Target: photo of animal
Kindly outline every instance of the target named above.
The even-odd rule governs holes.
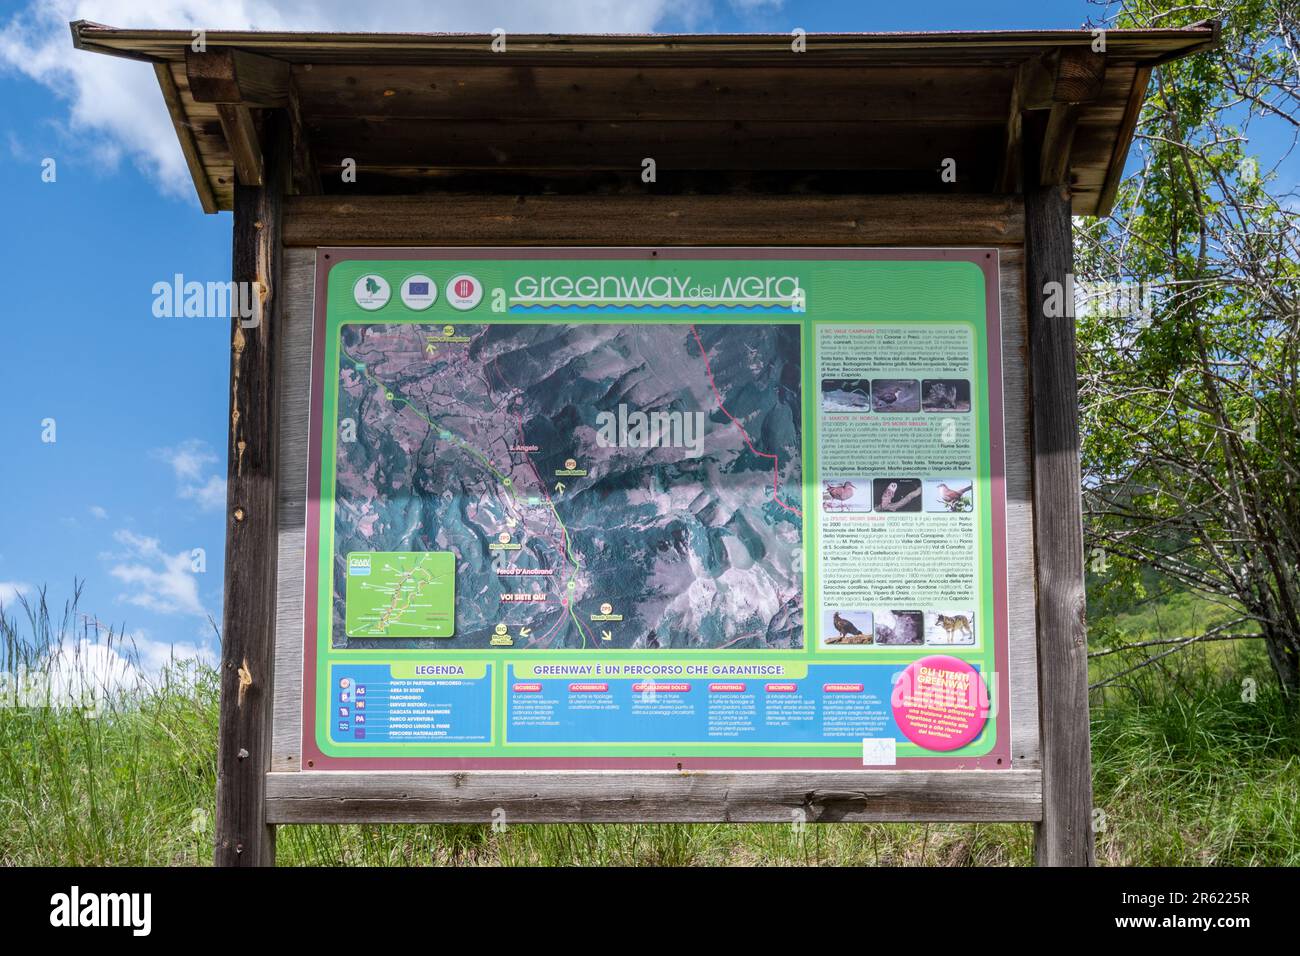
[[[876,379],[871,382],[873,409],[877,412],[903,413],[920,411],[920,381],[905,379]]]
[[[829,478],[822,481],[822,507],[826,513],[858,513],[871,511],[871,480],[866,478],[855,478],[833,479]]]
[[[872,612],[868,610],[845,610],[823,612],[822,646],[853,646],[872,645],[874,640],[873,619]]]
[[[866,379],[823,379],[821,383],[822,409],[828,412],[867,412],[871,411],[870,382]]]
[[[879,610],[874,613],[875,627],[875,644],[885,646],[912,646],[924,644],[923,621],[922,611],[902,610]]]
[[[930,645],[971,645],[975,644],[974,623],[974,612],[969,610],[958,610],[954,611],[926,611],[925,616],[925,644]]]
[[[974,510],[973,478],[967,476],[926,479],[923,497],[925,511],[933,513],[968,513]]]
[[[925,379],[922,384],[922,410],[926,412],[969,412],[971,408],[971,386],[968,379]]]
[[[922,511],[922,481],[918,478],[882,478],[874,480],[873,502],[875,511],[889,513],[913,513]]]

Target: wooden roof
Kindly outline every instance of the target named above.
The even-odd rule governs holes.
[[[260,181],[259,112],[285,109],[293,132],[293,190],[308,193],[555,192],[1016,192],[1022,179],[1022,138],[1032,131],[1043,178],[1071,185],[1075,214],[1106,214],[1111,207],[1152,67],[1215,45],[1219,27],[1211,22],[1177,30],[1107,30],[1104,53],[1094,53],[1092,31],[809,34],[805,52],[793,53],[790,35],[509,35],[504,52],[493,52],[489,35],[206,32],[206,50],[195,53],[191,30],[129,30],[80,21],[70,24],[76,48],[145,60],[153,65],[205,211],[232,208],[234,183]],[[643,159],[655,159],[657,182],[642,182]],[[356,183],[342,182],[343,160],[356,161]],[[946,159],[956,160],[955,183],[940,176]]]

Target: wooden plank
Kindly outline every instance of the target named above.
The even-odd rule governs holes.
[[[216,823],[215,862],[225,866],[267,865],[274,862],[274,830],[265,822],[264,779],[269,766],[276,583],[276,543],[278,435],[276,351],[284,294],[281,288],[281,179],[285,138],[281,117],[268,117],[267,133],[274,150],[268,158],[268,182],[264,187],[236,186],[232,259],[233,281],[253,285],[255,312],[248,320],[236,314],[232,319],[230,433],[228,450],[226,542]]]
[[[278,541],[273,714],[271,771],[297,771],[301,766],[302,670],[308,427],[316,254],[310,249],[286,249],[283,254],[283,285],[288,294],[282,305],[278,372],[279,438],[277,532]]]
[[[769,34],[675,35],[560,35],[517,34],[509,37],[508,52],[512,63],[610,61],[626,63],[668,60],[683,65],[691,60],[713,63],[727,60],[782,65],[791,55],[790,33]],[[504,54],[491,53],[491,37],[484,34],[359,34],[270,31],[208,31],[208,44],[238,47],[298,62],[473,62]],[[949,62],[962,57],[1018,58],[1056,46],[1090,46],[1090,30],[1038,30],[917,33],[809,33],[808,48],[818,63],[868,62],[905,56]],[[141,58],[179,58],[192,41],[190,30],[121,29],[78,20],[70,25],[76,47]],[[1213,44],[1218,33],[1211,22],[1175,29],[1106,31],[1110,55],[1139,59],[1190,54]]]
[[[305,113],[312,118],[387,120],[472,120],[490,116],[496,121],[669,121],[692,120],[739,121],[838,122],[853,116],[882,120],[934,123],[996,122],[1000,117],[1015,71],[984,68],[938,67],[907,69],[871,67],[822,67],[812,74],[793,57],[788,65],[761,69],[685,67],[618,68],[573,66],[531,67],[495,62],[471,68],[427,65],[349,64],[310,64],[294,68],[294,80],[301,93]]]
[[[1047,308],[1052,294],[1070,288],[1066,278],[1073,272],[1070,195],[1067,187],[1029,182],[1026,193],[1026,274],[1033,409],[1033,486],[1035,558],[1038,576],[1037,617],[1044,811],[1043,820],[1036,831],[1036,859],[1043,865],[1091,865],[1094,861],[1091,821],[1091,780],[1081,494],[1075,331],[1072,309],[1056,317]],[[1037,169],[1038,158],[1030,152],[1025,167]]]
[[[1004,129],[1001,165],[994,187],[997,192],[1009,194],[1018,192],[1020,187],[1022,144],[1022,113],[1027,107],[1027,98],[1032,95],[1031,90],[1033,65],[1037,60],[1028,61],[1018,70],[1008,97]]]
[[[955,158],[963,178],[978,178],[985,168],[989,186],[1002,138],[1001,117],[981,125],[955,124],[933,126],[908,122],[662,121],[599,122],[463,120],[452,121],[413,119],[397,122],[307,116],[307,127],[321,171],[334,171],[345,156],[356,160],[360,176],[368,169],[563,169],[622,170],[640,177],[644,158],[653,158],[659,170],[932,170],[936,190],[941,186],[940,167],[943,158]]]
[[[165,63],[156,63],[153,67],[187,166],[203,211],[210,214],[218,211],[217,201],[202,161],[191,125],[185,112],[181,94],[173,77],[170,66]]]
[[[1039,160],[1038,183],[1057,185],[1067,184],[1071,165],[1071,151],[1081,107],[1072,103],[1058,103],[1053,106],[1048,114]]]
[[[352,245],[865,245],[1014,245],[1023,241],[1023,209],[1018,196],[962,195],[840,196],[513,196],[461,195],[370,197],[290,197],[286,200],[284,240],[288,246]]]
[[[1035,770],[873,771],[858,772],[792,771],[773,772],[571,771],[360,772],[356,771],[277,773],[267,774],[267,818],[275,823],[432,822],[492,822],[504,807],[510,808],[505,823],[583,822],[774,822],[969,821],[1037,821],[1041,814],[1041,774]]]
[[[203,52],[187,49],[185,53],[186,72],[190,82],[190,89],[196,101],[221,104],[242,103],[247,106],[278,108],[287,104],[290,67],[287,62],[245,51],[212,47]]]
[[[296,82],[290,80],[287,110],[290,127],[291,149],[291,171],[292,195],[319,195],[322,191],[319,173],[311,148],[301,110],[300,96]]]
[[[216,104],[196,102],[190,93],[183,62],[170,64],[172,77],[181,97],[200,159],[215,197],[218,210],[229,210],[233,208],[233,191],[235,180],[234,166],[227,147]]]
[[[240,185],[261,186],[264,181],[264,162],[262,146],[254,117],[248,107],[237,104],[218,104],[217,108],[226,142],[234,164],[237,180]]]
[[[1007,554],[1009,629],[1009,668],[1011,736],[1013,766],[1020,769],[1038,768],[1040,762],[1037,663],[1037,639],[1031,467],[1032,461],[1027,326],[1024,291],[1024,251],[1020,246],[999,249],[1001,308],[1005,468],[1007,517]]]
[[[1081,103],[1094,101],[1100,95],[1106,73],[1107,59],[1106,54],[1093,52],[1090,48],[1068,48],[1060,51],[1053,94],[1054,101],[1058,103]]]
[[[1114,148],[1093,214],[1099,216],[1109,215],[1115,201],[1120,184],[1123,178],[1124,167],[1136,128],[1150,78],[1151,68],[1141,66],[1135,72],[1129,97],[1125,109],[1125,114],[1119,128],[1120,132],[1114,144]]]

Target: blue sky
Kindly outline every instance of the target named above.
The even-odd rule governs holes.
[[[0,499],[8,505],[0,524],[0,601],[46,583],[59,604],[69,595],[75,577],[86,580],[81,609],[127,630],[148,646],[216,647],[206,616],[220,618],[228,359],[226,319],[154,318],[152,285],[177,273],[202,282],[229,278],[231,215],[205,216],[198,208],[149,66],[73,51],[65,22],[80,17],[123,26],[486,31],[499,24],[510,30],[614,31],[833,31],[1077,27],[1100,9],[1082,0],[884,3],[658,0],[523,2],[374,3],[328,0],[274,4],[250,0],[132,3],[49,0],[37,4],[0,2],[0,174],[3,185],[4,373],[0,378]],[[42,182],[42,160],[56,160],[56,182]],[[206,573],[192,572],[193,549],[205,550]],[[55,442],[42,441],[46,419],[55,421]]]

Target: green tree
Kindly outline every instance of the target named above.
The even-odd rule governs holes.
[[[1128,0],[1108,27],[1172,27],[1210,18],[1223,23],[1219,48],[1156,68],[1137,132],[1134,172],[1124,181],[1112,216],[1076,224],[1076,267],[1083,296],[1079,307],[1080,381],[1086,531],[1108,557],[1107,588],[1134,587],[1147,567],[1230,607],[1265,639],[1276,675],[1289,698],[1300,707],[1300,554],[1300,317],[1297,308],[1299,202],[1281,177],[1300,129],[1300,5],[1294,0],[1237,0],[1231,3],[1182,3],[1175,0]],[[1270,156],[1256,156],[1251,139],[1285,143]]]

